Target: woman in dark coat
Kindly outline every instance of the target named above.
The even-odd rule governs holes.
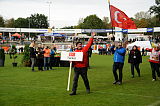
[[[29,47],[30,47],[30,57],[32,65],[31,63],[32,72],[33,70],[34,72],[34,68],[36,61],[36,54],[35,43],[33,43],[35,42],[31,43]]]
[[[131,65],[131,70],[132,78],[134,78],[134,66],[136,68],[139,78],[140,76],[140,71],[139,64],[142,63],[142,59],[141,52],[139,51],[137,46],[135,44],[129,54],[128,63],[132,64]]]

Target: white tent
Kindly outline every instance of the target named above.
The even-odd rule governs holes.
[[[135,44],[136,46],[140,47],[140,49],[141,51],[143,47],[144,49],[148,48],[151,49],[152,47],[150,41],[137,41],[135,42],[127,45],[127,47],[130,51]]]

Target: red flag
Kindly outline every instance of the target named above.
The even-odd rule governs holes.
[[[122,11],[115,7],[111,5],[110,4],[111,17],[112,23],[112,27],[119,27],[125,29],[137,29],[136,25],[135,25],[134,21],[133,21]]]
[[[74,52],[72,53],[73,52],[69,53],[69,56],[75,56],[75,53]]]

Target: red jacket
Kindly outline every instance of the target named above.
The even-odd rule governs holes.
[[[88,53],[87,53],[93,42],[93,38],[90,38],[90,39],[87,45],[80,50],[76,50],[73,52],[83,52],[83,60],[81,61],[76,61],[72,63],[74,63],[74,67],[83,68],[84,67],[88,67]]]
[[[149,49],[150,53],[151,52],[149,60],[149,62],[156,63],[160,63],[160,52],[153,49]]]

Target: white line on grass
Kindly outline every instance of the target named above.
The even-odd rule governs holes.
[[[134,94],[122,93],[116,93],[113,95],[124,95],[133,96],[137,96],[147,98],[153,98],[160,99],[160,97],[158,96],[150,96],[140,95]],[[94,92],[103,93],[108,93],[108,94],[110,93],[103,91],[105,92],[101,91],[96,91]],[[112,94],[111,93],[111,95],[112,95]]]
[[[160,105],[160,101],[157,101],[154,103],[147,106],[159,106]]]
[[[160,96],[150,96],[140,95],[134,94],[120,93],[115,93],[113,94],[112,92],[112,94],[108,92],[104,91],[91,91],[94,92],[106,94],[115,95],[121,95],[134,96],[146,98],[151,98],[160,99]],[[21,87],[26,88],[35,88],[40,89],[38,88],[46,89],[50,90],[48,89],[52,90],[60,89],[58,88],[44,87],[39,87],[31,86],[17,85],[13,84],[15,85],[13,85],[9,84],[11,85],[6,85],[6,87],[9,86]],[[85,91],[83,90],[77,90],[80,91]],[[63,90],[65,90],[64,88]],[[160,102],[159,100],[158,102]],[[1,86],[2,88],[2,85]]]

